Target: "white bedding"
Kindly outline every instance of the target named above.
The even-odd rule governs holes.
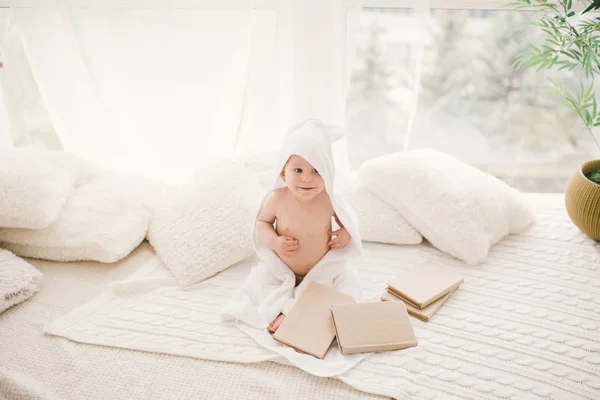
[[[461,272],[466,282],[428,324],[412,319],[420,345],[404,351],[376,354],[366,359],[339,379],[361,390],[403,399],[465,398],[470,399],[595,399],[600,397],[600,250],[600,245],[581,234],[567,218],[561,196],[539,196],[534,196],[538,218],[536,224],[521,235],[510,237],[493,247],[486,262],[478,266],[467,267],[427,245],[405,246],[366,244],[363,264],[358,267],[368,297],[378,296],[395,272],[427,257],[439,259]],[[370,398],[367,394],[350,390],[335,379],[314,378],[294,368],[273,363],[235,364],[96,346],[87,346],[60,338],[40,335],[41,326],[96,294],[107,281],[121,279],[134,269],[133,265],[119,266],[97,283],[84,282],[89,274],[60,263],[46,268],[36,263],[46,277],[47,287],[29,302],[17,306],[0,316],[0,366],[10,365],[20,372],[38,379],[64,398],[179,398],[184,396],[200,398],[279,398]],[[147,282],[160,289],[123,293],[107,303],[106,295],[95,303],[101,308],[90,311],[89,305],[77,312],[83,319],[66,318],[52,329],[64,335],[98,342],[103,335],[107,343],[116,342],[108,333],[117,331],[118,341],[132,348],[164,351],[167,342],[169,352],[191,356],[252,362],[270,358],[259,346],[230,327],[218,324],[217,310],[246,275],[248,261],[191,288],[162,287],[165,282]],[[153,256],[147,246],[141,249],[145,256],[135,260],[142,264]],[[123,325],[113,323],[123,316],[127,318],[128,334],[119,331]],[[172,279],[160,266],[152,271],[167,280]],[[159,302],[148,308],[148,301]]]
[[[351,399],[383,399],[379,396],[362,393],[336,379],[318,378],[305,373],[296,368],[272,363],[236,364],[76,343],[63,338],[44,334],[42,330],[45,325],[99,294],[110,282],[124,279],[156,254],[147,242],[143,242],[130,256],[115,264],[103,264],[96,262],[80,262],[66,263],[27,259],[44,274],[45,288],[31,299],[0,314],[0,399],[17,400],[37,400],[42,392],[44,400],[111,400],[248,399],[283,399],[300,400],[308,398],[328,400]]]
[[[426,258],[437,258],[463,275],[466,282],[429,323],[412,320],[419,343],[416,348],[373,355],[339,378],[360,390],[398,398],[527,398],[598,398],[600,394],[600,344],[597,339],[600,328],[600,299],[596,295],[600,286],[600,246],[581,234],[567,219],[561,201],[538,210],[538,223],[522,235],[510,237],[493,248],[487,261],[477,267],[468,267],[427,245],[399,247],[371,244],[365,246],[365,256],[359,270],[367,297],[377,298],[394,273]],[[258,362],[274,358],[272,354],[238,332],[233,326],[220,324],[216,313],[248,274],[249,260],[193,287],[180,288],[161,262],[149,262],[131,281],[117,283],[95,300],[49,326],[49,331],[79,341],[223,361]]]

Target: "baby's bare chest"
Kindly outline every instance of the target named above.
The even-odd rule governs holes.
[[[331,229],[331,218],[334,214],[333,209],[330,204],[324,202],[319,204],[309,205],[301,204],[299,205],[292,202],[281,204],[277,211],[277,230],[280,235],[287,235],[297,237],[303,237],[316,236],[320,237],[327,236],[327,232]]]

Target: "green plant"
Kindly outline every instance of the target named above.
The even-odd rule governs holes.
[[[587,178],[596,183],[600,184],[600,169],[597,169],[586,175]]]
[[[600,146],[591,129],[600,125],[600,113],[596,98],[595,76],[600,74],[600,17],[595,16],[592,12],[600,8],[600,1],[596,0],[580,1],[585,6],[573,7],[573,0],[519,0],[508,5],[520,9],[524,9],[538,11],[537,18],[533,24],[543,31],[544,38],[541,47],[530,43],[528,51],[522,54],[515,64],[517,68],[524,64],[534,67],[539,71],[545,69],[568,70],[580,69],[584,75],[580,80],[579,90],[572,90],[559,80],[555,79],[550,79],[550,87],[564,99],[566,105],[575,111],[581,118],[595,143],[600,150]]]

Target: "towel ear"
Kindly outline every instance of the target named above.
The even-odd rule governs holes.
[[[307,122],[308,121],[304,120],[300,122],[298,122],[290,126],[286,132],[285,135],[286,139],[289,136]]]
[[[324,128],[325,134],[329,142],[329,143],[333,143],[344,137],[344,130],[342,127],[334,125],[325,125]]]

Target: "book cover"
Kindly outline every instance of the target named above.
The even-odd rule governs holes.
[[[427,261],[407,271],[403,271],[388,283],[388,290],[404,300],[408,303],[419,309],[423,309],[446,294],[457,289],[464,281],[460,275],[441,265],[431,261]]]
[[[404,302],[385,302],[342,304],[334,304],[331,309],[338,342],[342,354],[351,354],[363,352],[373,352],[397,350],[416,346],[417,342]]]
[[[336,304],[354,303],[354,299],[350,296],[336,291],[324,285],[311,281],[307,286],[304,292],[293,307],[273,336],[274,339],[299,351],[322,359],[330,348],[335,336],[335,332],[330,311],[332,306]]]

